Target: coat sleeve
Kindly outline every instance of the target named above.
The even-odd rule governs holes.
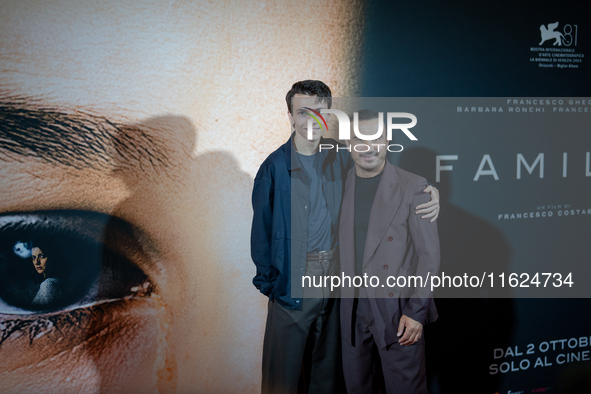
[[[429,200],[429,194],[422,192],[427,185],[426,180],[422,178],[415,184],[409,220],[409,229],[418,259],[416,272],[414,275],[421,277],[423,286],[418,285],[422,282],[418,282],[411,297],[403,310],[403,314],[423,324],[426,322],[433,294],[431,290],[430,284],[431,276],[439,274],[440,256],[440,248],[436,222],[432,223],[428,220],[424,220],[420,219],[420,215],[415,215],[414,211],[414,207]]]
[[[251,256],[256,268],[256,275],[253,279],[253,283],[258,290],[263,294],[269,296],[272,300],[272,293],[275,281],[278,275],[279,271],[273,266],[271,258],[272,252],[272,233],[273,203],[274,191],[272,177],[262,175],[263,167],[255,179],[252,197],[253,212],[254,212],[251,234]]]

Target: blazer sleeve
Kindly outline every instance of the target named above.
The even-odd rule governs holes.
[[[269,296],[272,300],[272,294],[274,283],[278,275],[279,271],[273,267],[271,259],[272,251],[272,233],[273,203],[274,191],[272,177],[266,176],[262,167],[255,179],[252,196],[253,214],[253,221],[251,231],[251,256],[256,268],[256,274],[253,279],[253,283],[258,290],[263,294]]]
[[[403,310],[403,314],[423,324],[426,322],[433,294],[430,287],[430,278],[439,273],[440,257],[440,248],[436,222],[432,223],[428,220],[421,220],[419,215],[414,214],[414,207],[429,200],[429,194],[423,192],[428,182],[423,178],[415,183],[413,199],[410,207],[409,229],[418,259],[417,268],[415,275],[422,277],[422,284],[425,286],[417,286],[414,291]]]

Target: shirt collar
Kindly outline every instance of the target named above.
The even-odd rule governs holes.
[[[301,169],[301,165],[297,157],[293,140],[295,132],[290,136],[290,138],[282,147],[284,154],[288,170],[290,171],[293,169]],[[331,150],[318,151],[320,152],[314,153],[320,155],[319,159],[323,161]],[[321,136],[320,144],[326,143],[327,140]],[[296,162],[292,163],[292,153],[296,157],[295,161]]]

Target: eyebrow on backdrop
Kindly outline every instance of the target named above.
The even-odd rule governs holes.
[[[0,160],[4,157],[18,161],[23,157],[33,157],[48,163],[65,165],[79,170],[89,168],[100,170],[111,170],[114,166],[145,170],[149,168],[156,170],[171,166],[170,157],[166,143],[152,133],[134,126],[126,125],[111,121],[107,118],[79,111],[65,111],[29,103],[25,98],[0,99]]]

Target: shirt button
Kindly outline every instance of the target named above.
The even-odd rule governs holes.
[[[307,209],[308,207],[309,206],[305,205],[304,209]]]
[[[387,270],[389,267],[388,265],[384,265],[383,268]]]
[[[296,304],[297,302],[299,305],[300,301],[301,300],[296,300]]]
[[[393,293],[389,293],[389,297],[393,297],[394,294]]]
[[[391,241],[389,242],[393,241],[393,237],[391,235],[388,239],[388,241]]]

